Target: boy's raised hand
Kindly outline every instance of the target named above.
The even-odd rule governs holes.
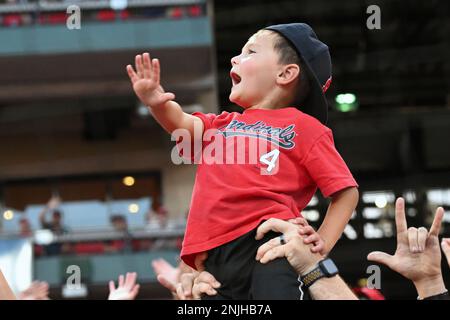
[[[160,65],[158,59],[151,59],[149,53],[145,53],[142,55],[137,55],[135,58],[135,71],[131,65],[127,65],[126,68],[136,94],[144,105],[154,108],[162,107],[167,102],[174,99],[175,95],[169,92],[165,92],[160,83]]]

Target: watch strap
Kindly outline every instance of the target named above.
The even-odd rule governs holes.
[[[306,276],[301,277],[301,281],[305,287],[305,288],[309,288],[314,282],[321,278],[325,277],[325,275],[322,271],[320,267],[316,267],[315,269],[305,275]]]

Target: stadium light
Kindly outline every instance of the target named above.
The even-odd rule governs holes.
[[[349,93],[345,93],[343,94],[338,94],[335,99],[336,105],[336,109],[341,112],[349,112],[358,109],[358,102],[355,94]]]
[[[131,176],[127,176],[125,177],[124,177],[122,182],[123,182],[124,185],[129,186],[129,187],[134,185],[135,183],[135,179]]]
[[[11,210],[6,210],[5,212],[4,210],[3,217],[6,220],[12,220],[14,217],[14,212]]]
[[[139,206],[140,205],[136,204],[132,203],[134,204],[130,204],[128,208],[129,212],[131,213],[135,213],[139,212]]]

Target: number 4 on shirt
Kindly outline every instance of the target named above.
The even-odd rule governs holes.
[[[276,163],[278,159],[280,152],[278,149],[275,149],[270,152],[265,154],[263,154],[260,158],[260,162],[267,165],[266,171],[269,173],[276,167]]]

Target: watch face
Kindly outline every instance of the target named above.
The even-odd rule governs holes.
[[[332,276],[338,274],[338,270],[336,266],[332,260],[330,259],[326,259],[322,261],[321,260],[320,265],[322,270],[325,274],[327,276]]]

